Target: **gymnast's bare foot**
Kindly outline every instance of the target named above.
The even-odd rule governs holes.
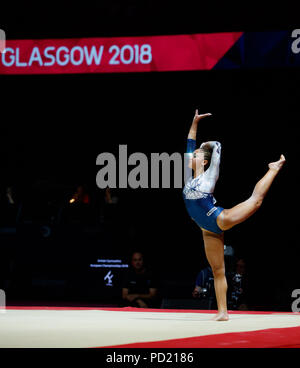
[[[284,155],[282,153],[279,160],[275,162],[269,163],[269,168],[274,170],[279,171],[282,167],[286,160],[285,159]]]
[[[220,312],[215,316],[214,316],[212,320],[217,321],[228,321],[229,319],[228,313],[226,312]]]

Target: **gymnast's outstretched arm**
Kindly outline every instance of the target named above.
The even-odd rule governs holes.
[[[202,119],[206,117],[211,115],[210,113],[202,114],[199,115],[198,113],[198,109],[196,109],[194,118],[193,119],[189,132],[187,140],[187,153],[193,153],[196,148],[196,140],[197,134],[198,124],[200,121]]]
[[[197,130],[199,121],[204,118],[208,116],[211,116],[211,113],[201,114],[199,116],[198,111],[198,109],[196,109],[194,118],[193,119],[192,126],[191,124],[190,130],[188,135],[188,139],[194,140],[196,141]]]

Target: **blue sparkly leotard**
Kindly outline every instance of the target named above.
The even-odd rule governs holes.
[[[207,170],[195,178],[191,177],[188,179],[183,190],[183,197],[188,212],[191,217],[198,225],[200,227],[206,230],[219,234],[223,232],[219,227],[216,220],[219,214],[223,211],[223,207],[214,206],[216,201],[213,195],[214,189],[219,176],[219,169],[221,153],[221,144],[215,141],[213,142],[209,142],[213,148],[210,166]],[[196,148],[196,141],[192,139],[188,139],[187,144],[187,154],[191,155]],[[199,147],[201,148],[203,144]]]

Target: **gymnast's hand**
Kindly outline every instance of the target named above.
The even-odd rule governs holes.
[[[197,123],[202,119],[208,116],[210,116],[213,114],[209,113],[201,114],[198,113],[198,109],[196,109],[195,114],[193,121],[193,122]]]
[[[200,120],[208,116],[209,116],[213,115],[211,113],[201,114],[198,113],[198,109],[196,109],[192,124],[189,131],[188,138],[189,139],[196,140],[197,130],[198,124]]]

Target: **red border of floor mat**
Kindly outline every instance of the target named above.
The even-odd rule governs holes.
[[[300,326],[298,327],[278,328],[244,332],[239,332],[220,334],[207,335],[203,336],[151,342],[146,342],[118,345],[99,347],[100,348],[300,348]]]

